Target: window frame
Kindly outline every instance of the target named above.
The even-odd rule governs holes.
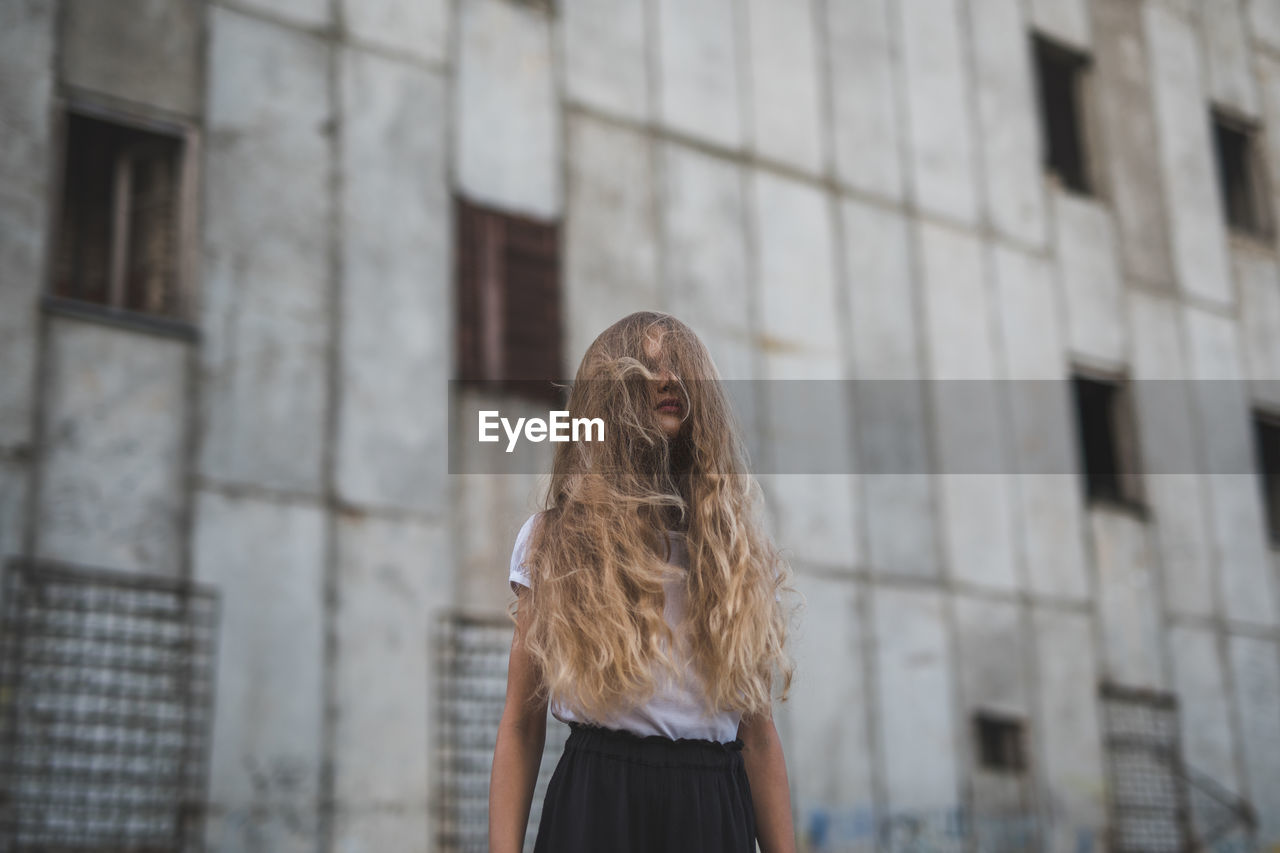
[[[511,212],[455,194],[453,200],[455,261],[453,275],[454,378],[463,386],[477,387],[515,397],[549,404],[561,402],[563,391],[556,385],[563,377],[565,332],[564,313],[562,230],[560,220],[543,220]],[[520,350],[508,328],[510,287],[518,276],[547,288],[555,302],[544,319],[551,320],[546,348],[538,352],[551,365],[552,377],[522,378],[508,374]],[[541,277],[533,269],[541,262],[550,268],[549,276]],[[525,264],[509,268],[513,256],[522,256]]]
[[[1107,507],[1124,510],[1143,518],[1147,515],[1145,484],[1142,467],[1136,403],[1130,379],[1122,372],[1104,371],[1075,364],[1070,372],[1073,418],[1082,495],[1087,507]],[[1080,393],[1081,381],[1109,387],[1111,398],[1107,415],[1115,468],[1116,494],[1112,495],[1098,492],[1091,488]]]
[[[977,767],[984,772],[1023,777],[1030,771],[1026,718],[980,707],[972,713],[971,718]],[[996,758],[987,749],[989,742],[988,735],[992,728],[998,729],[1002,755]],[[1008,743],[1013,743],[1012,753],[1008,749]]]
[[[48,206],[41,294],[42,307],[52,312],[108,321],[188,338],[195,336],[195,327],[199,193],[199,169],[202,135],[196,122],[177,115],[70,88],[54,97],[53,147],[55,154],[51,165],[50,202]],[[69,127],[72,114],[125,128],[169,137],[178,144],[175,213],[174,303],[171,313],[152,313],[125,308],[121,301],[101,302],[56,294],[57,254],[61,247],[70,138]],[[118,269],[123,260],[115,255],[118,246],[111,246],[111,268]],[[113,297],[120,297],[119,282],[108,288]],[[121,214],[118,209],[112,213],[113,220]]]
[[[1261,504],[1263,512],[1264,532],[1270,547],[1274,550],[1280,550],[1280,471],[1271,474],[1267,468],[1267,460],[1263,442],[1263,430],[1275,431],[1275,440],[1280,447],[1280,409],[1254,406],[1251,412],[1251,429],[1253,440],[1253,451],[1257,466]],[[1279,453],[1275,461],[1280,461]]]
[[[1097,124],[1093,111],[1092,83],[1095,60],[1091,54],[1037,29],[1031,29],[1028,42],[1032,72],[1033,99],[1036,106],[1040,169],[1045,179],[1060,190],[1086,198],[1101,200],[1104,196],[1098,154],[1099,145],[1094,130]],[[1079,163],[1079,177],[1083,186],[1078,186],[1052,164],[1051,155],[1053,149],[1048,106],[1044,97],[1045,84],[1041,60],[1042,54],[1071,68],[1071,98],[1075,122],[1075,132]]]
[[[1215,180],[1222,211],[1223,226],[1232,236],[1270,243],[1275,236],[1274,217],[1269,198],[1269,181],[1267,159],[1262,139],[1263,128],[1257,121],[1215,101],[1209,105],[1210,144],[1214,159]],[[1219,141],[1219,126],[1243,137],[1245,149],[1243,157],[1244,179],[1249,196],[1247,200],[1252,224],[1238,224],[1232,221],[1227,189],[1223,179],[1223,161]]]

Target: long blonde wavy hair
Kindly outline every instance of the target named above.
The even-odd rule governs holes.
[[[790,618],[785,606],[794,590],[791,571],[763,529],[761,489],[748,470],[745,446],[713,360],[693,330],[669,314],[642,310],[627,316],[601,333],[586,351],[567,396],[570,418],[601,418],[605,424],[603,440],[557,443],[543,510],[530,536],[525,562],[531,577],[525,645],[542,672],[537,699],[557,698],[588,719],[604,723],[612,713],[650,698],[662,673],[678,676],[671,631],[664,618],[664,580],[679,570],[668,564],[666,530],[683,531],[688,554],[686,656],[702,681],[707,713],[739,709],[745,715],[770,711],[775,673],[783,680],[779,701],[786,701],[796,665],[785,649]],[[650,383],[670,370],[688,422],[673,440],[658,425]],[[519,600],[508,611],[514,620]]]

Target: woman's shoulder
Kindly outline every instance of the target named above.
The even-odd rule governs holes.
[[[526,561],[528,545],[535,525],[544,512],[537,512],[529,516],[518,531],[511,556],[509,578],[514,590],[517,583],[526,587],[530,587],[530,574]]]

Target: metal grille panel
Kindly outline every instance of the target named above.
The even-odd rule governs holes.
[[[206,791],[218,601],[215,591],[179,580],[45,562],[11,560],[5,568],[0,613],[0,851],[118,849],[137,851],[185,851],[200,848]]]
[[[1189,837],[1186,778],[1181,771],[1177,703],[1172,695],[1105,685],[1102,690],[1110,780],[1113,844],[1114,853],[1176,853],[1186,849]]]
[[[507,666],[514,631],[509,619],[482,619],[454,614],[444,617],[439,627],[437,674],[438,719],[437,744],[439,775],[437,838],[441,853],[485,853],[488,849],[488,791],[497,731],[505,701]],[[548,714],[548,731],[526,832],[525,850],[532,849],[547,787],[570,729]]]

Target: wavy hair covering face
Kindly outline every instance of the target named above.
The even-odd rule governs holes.
[[[613,713],[646,701],[657,687],[660,673],[676,676],[677,664],[671,653],[674,637],[664,618],[663,581],[679,570],[667,563],[665,529],[684,530],[688,554],[686,655],[703,682],[707,713],[739,709],[744,715],[770,711],[775,672],[783,679],[780,701],[786,701],[795,667],[786,650],[788,619],[776,597],[781,588],[792,592],[790,571],[765,532],[758,513],[763,503],[759,486],[749,472],[741,433],[709,353],[691,329],[671,315],[637,311],[605,330],[586,351],[567,399],[571,418],[602,418],[605,440],[557,443],[542,516],[532,530],[526,561],[533,582],[526,598],[530,613],[525,643],[542,672],[539,699],[555,698],[586,718],[605,723]],[[665,369],[673,373],[687,422],[674,440],[659,427],[651,383]]]

